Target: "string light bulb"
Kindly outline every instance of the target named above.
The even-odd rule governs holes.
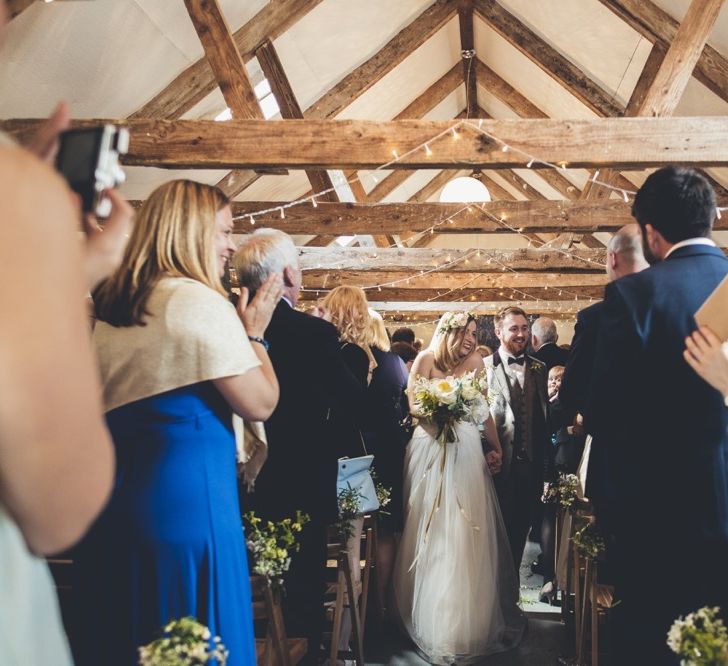
[[[425,147],[425,153],[427,157],[431,157],[433,154],[433,153],[428,144],[426,143],[424,149]]]

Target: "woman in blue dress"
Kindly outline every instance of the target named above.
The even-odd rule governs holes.
[[[273,277],[247,306],[247,293],[242,293],[237,312],[228,300],[219,280],[233,251],[232,234],[233,222],[228,199],[215,187],[179,179],[157,188],[142,206],[120,268],[95,293],[98,322],[94,334],[103,383],[104,405],[117,456],[116,482],[110,503],[75,553],[80,640],[74,648],[78,665],[137,665],[139,647],[158,637],[169,620],[191,615],[220,637],[229,651],[228,666],[256,664],[248,570],[236,485],[236,448],[231,414],[252,420],[266,420],[278,401],[278,386],[262,336],[281,293],[280,277]]]

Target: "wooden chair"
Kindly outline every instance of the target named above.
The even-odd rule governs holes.
[[[328,548],[328,566],[335,574],[335,580],[327,586],[327,595],[334,599],[326,605],[327,617],[332,622],[330,652],[330,663],[334,664],[336,660],[348,656],[338,650],[345,610],[348,608],[351,621],[354,659],[358,666],[364,666],[363,640],[366,621],[368,596],[374,559],[376,536],[376,517],[365,516],[360,538],[360,554],[358,562],[352,562],[352,555],[346,543],[342,544],[335,531],[330,533]],[[351,566],[359,566],[359,576],[355,576]]]
[[[308,647],[306,638],[287,638],[280,602],[280,591],[273,586],[269,580],[261,576],[251,576],[250,581],[253,600],[253,613],[254,619],[267,619],[267,633],[265,639],[256,639],[256,661],[261,666],[294,666],[305,656]]]

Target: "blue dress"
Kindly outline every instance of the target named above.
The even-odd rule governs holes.
[[[168,621],[190,615],[208,626],[213,635],[219,635],[229,651],[228,666],[255,665],[255,656],[249,574],[238,500],[235,447],[230,408],[211,382],[201,382],[127,404],[107,412],[107,420],[114,442],[117,459],[116,482],[110,503],[75,553],[81,644],[74,647],[78,666],[105,664],[130,666],[138,663],[138,647],[155,639]]]

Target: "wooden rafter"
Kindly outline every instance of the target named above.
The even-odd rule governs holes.
[[[403,276],[401,271],[331,270],[313,269],[304,271],[304,286],[310,289],[325,289],[340,285],[353,285],[369,288],[396,283],[391,286],[400,289],[462,289],[467,282],[467,287],[473,289],[485,288],[494,289],[533,289],[558,290],[569,290],[573,288],[595,289],[600,291],[607,283],[607,274],[521,272],[517,273],[506,271],[499,273],[487,273],[480,271],[454,273],[449,271],[433,272],[422,275]]]
[[[139,118],[175,119],[180,117],[216,88],[216,82],[213,72],[206,58],[203,57],[178,75],[173,81],[130,117]],[[268,3],[247,23],[234,33],[233,37],[237,48],[245,63],[253,57],[255,49],[266,39],[274,39],[281,35],[323,0],[273,0]]]
[[[288,119],[303,119],[303,114],[273,45],[270,41],[266,40],[256,51],[256,56],[263,72],[271,87],[272,92],[278,103],[282,117]],[[314,192],[327,192],[320,198],[324,201],[339,201],[336,192],[332,190],[333,186],[331,179],[325,170],[306,170],[306,174]]]
[[[652,62],[648,61],[649,69],[645,68],[646,75],[642,79],[652,78],[651,82],[647,85],[639,103],[629,107],[626,116],[672,116],[687,86],[694,68],[716,21],[724,0],[692,0],[690,5],[670,47],[655,70],[655,62],[661,55],[660,50]],[[606,186],[589,187],[584,196],[588,198],[598,197],[607,198],[611,192]],[[615,173],[611,170],[604,170],[600,175],[600,181],[609,184],[613,182]]]
[[[640,169],[678,162],[693,166],[715,166],[728,164],[725,141],[728,130],[728,117],[681,117],[677,118],[606,118],[586,120],[484,120],[477,125],[466,120],[459,121],[459,140],[454,140],[449,133],[454,121],[409,120],[382,122],[353,120],[339,121],[269,121],[249,120],[220,123],[212,121],[128,121],[131,133],[129,152],[123,160],[127,165],[175,168],[255,168],[278,167],[295,168],[372,169],[392,161],[393,149],[402,157],[387,168],[522,168],[529,154],[551,164],[559,163],[576,168],[603,167]],[[0,121],[2,129],[20,138],[30,135],[41,121],[24,119]],[[124,121],[94,119],[73,122],[73,127],[87,127],[105,123],[120,124]],[[422,147],[426,142],[432,148],[431,156]],[[535,162],[534,167],[551,168]],[[502,151],[504,143],[512,150]]]
[[[628,23],[639,33],[648,40],[659,44],[665,52],[674,41],[679,28],[679,23],[666,12],[649,0],[600,0],[603,4]],[[696,78],[713,92],[724,100],[728,102],[728,60],[715,49],[709,45],[705,45],[699,57],[693,73]]]
[[[623,110],[613,99],[611,95],[590,79],[579,68],[539,37],[494,0],[474,0],[475,11],[493,28],[516,48],[588,107],[600,115],[607,116],[618,116]]]
[[[470,206],[454,203],[376,203],[372,204],[322,203],[315,208],[309,204],[303,204],[286,209],[284,219],[275,208],[280,202],[232,202],[236,233],[249,233],[251,226],[247,215],[254,213],[256,226],[280,229],[294,235],[370,235],[377,234],[398,235],[403,233],[429,231],[435,224],[434,233],[509,234],[515,229],[527,233],[569,232],[582,233],[617,230],[623,225],[634,221],[631,215],[631,204],[614,199],[606,201],[502,201]],[[715,222],[715,230],[728,230],[728,215],[724,215]],[[718,200],[719,205],[728,207],[728,198]],[[263,215],[257,211],[273,209],[271,213]],[[141,206],[141,201],[132,201],[135,207]]]
[[[606,260],[606,249],[582,250],[572,250],[568,254],[554,249],[485,249],[474,252],[473,249],[459,250],[425,248],[421,249],[405,248],[345,248],[334,246],[326,248],[300,249],[301,268],[305,270],[325,269],[343,271],[347,270],[403,272],[413,274],[419,271],[430,271],[433,267],[460,261],[448,267],[450,273],[467,273],[480,272],[501,274],[504,266],[515,271],[576,272],[603,274]]]
[[[388,322],[397,323],[415,324],[419,322],[434,323],[443,312],[454,310],[461,311],[467,310],[480,314],[494,314],[501,310],[508,302],[504,303],[502,299],[494,301],[484,301],[475,297],[470,301],[449,302],[435,301],[420,304],[408,303],[389,302],[378,299],[379,294],[372,294],[372,298],[377,297],[377,301],[370,301],[370,307],[378,311]],[[568,315],[573,315],[583,308],[589,305],[592,301],[583,299],[570,302],[551,301],[547,300],[537,301],[524,298],[513,302],[532,314],[550,315],[558,318]]]
[[[476,77],[477,61],[475,54],[473,19],[473,5],[472,0],[460,0],[458,9],[462,65],[463,69],[463,79],[465,84],[467,105],[466,116],[470,118],[478,117],[477,85]]]
[[[311,106],[305,113],[306,118],[333,118],[378,81],[382,77],[393,69],[442,27],[454,16],[456,8],[451,0],[437,0],[413,21],[400,32],[372,57],[337,84],[325,95]]]
[[[224,17],[216,0],[184,0],[188,13],[204,49],[206,58],[218,86],[233,117],[237,119],[262,119],[263,115],[243,61]],[[236,196],[239,185],[253,183],[259,176],[251,170],[237,170],[225,176],[217,185],[230,197]]]
[[[36,0],[7,0],[7,14],[8,20],[12,20],[19,15],[29,7]]]

